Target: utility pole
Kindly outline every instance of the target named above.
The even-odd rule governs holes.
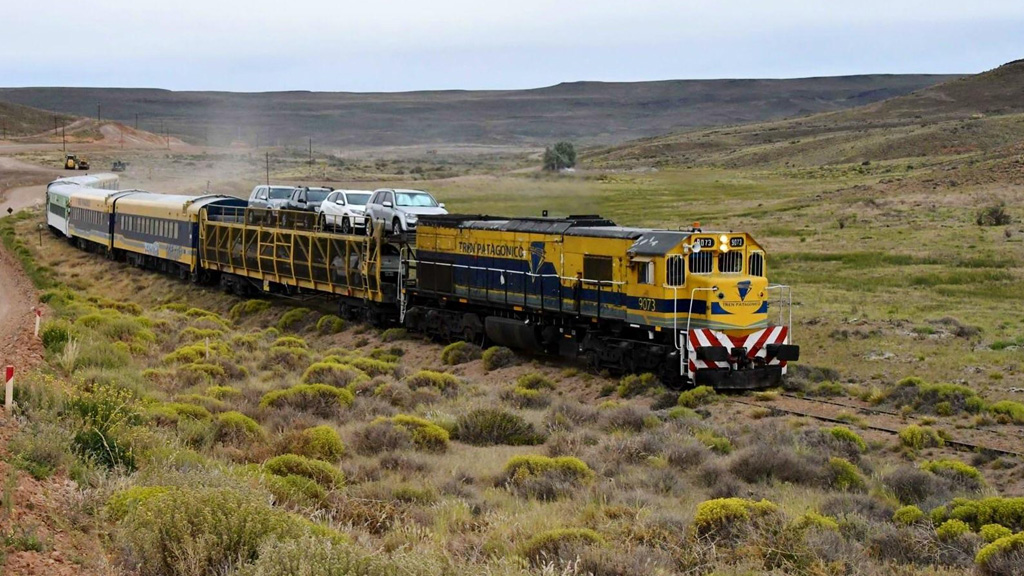
[[[135,118],[134,129],[137,130],[138,130],[138,124],[139,114],[137,113],[135,113]]]
[[[97,105],[97,123],[101,123],[101,105],[99,102]]]
[[[313,174],[312,168],[313,170],[312,151],[312,141],[310,136],[309,141],[309,174],[311,178]]]
[[[270,184],[269,171],[269,151],[267,151],[266,154],[266,183],[269,187]]]
[[[3,132],[3,140],[7,140],[6,129],[6,116],[4,116],[3,118],[2,116]]]
[[[65,127],[63,123],[62,124],[61,130],[62,144],[63,151],[66,155],[66,142]]]
[[[58,129],[57,116],[54,110],[53,112],[54,124],[54,135],[56,138],[57,134],[57,127]]]

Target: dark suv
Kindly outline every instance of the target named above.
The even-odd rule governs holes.
[[[322,203],[333,190],[332,188],[312,187],[301,187],[294,190],[286,204],[282,208],[288,210],[302,211],[319,213],[320,209]]]

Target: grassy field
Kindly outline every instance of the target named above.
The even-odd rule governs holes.
[[[84,487],[87,513],[109,534],[108,554],[119,569],[150,574],[612,574],[969,574],[980,564],[990,574],[1011,574],[1020,552],[995,550],[979,564],[974,556],[994,537],[1023,529],[1021,490],[1018,459],[952,452],[930,428],[909,428],[904,439],[857,429],[858,417],[840,429],[770,411],[774,393],[759,394],[766,407],[752,409],[707,394],[667,392],[656,381],[588,375],[569,365],[521,357],[499,368],[504,352],[428,343],[401,333],[343,324],[324,308],[294,308],[283,302],[243,301],[80,252],[47,237],[41,247],[21,246],[52,312],[43,332],[49,363],[18,392],[27,424],[12,444],[15,464],[46,482],[70,477]],[[679,225],[700,219],[705,226],[748,230],[768,247],[771,278],[796,286],[795,333],[804,357],[790,385],[809,394],[857,395],[919,416],[939,430],[985,426],[1019,430],[1024,410],[1007,388],[1021,385],[1019,336],[1022,326],[1020,225],[990,227],[974,224],[979,209],[1003,199],[1014,215],[1022,206],[1005,188],[929,189],[930,168],[905,170],[899,199],[885,193],[887,174],[852,166],[807,170],[689,169],[634,172],[590,171],[558,176],[530,173],[478,174],[404,183],[433,190],[455,211],[517,214],[599,212],[627,225]],[[4,234],[12,246],[33,233],[34,215]],[[966,498],[974,511],[957,512],[965,526],[946,520],[953,497]],[[354,187],[403,184],[393,175],[350,183]],[[994,510],[1000,511],[1004,529],[984,528]]]

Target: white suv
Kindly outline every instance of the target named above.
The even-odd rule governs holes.
[[[366,206],[366,215],[370,223],[384,222],[386,231],[396,234],[415,230],[419,216],[449,214],[444,208],[444,204],[439,204],[432,195],[424,191],[405,189],[377,189]],[[372,233],[373,226],[367,226],[367,234]]]
[[[329,194],[320,206],[321,222],[321,228],[331,228],[338,229],[345,234],[352,234],[356,228],[363,229],[366,224],[365,209],[372,192],[367,190],[336,190]]]

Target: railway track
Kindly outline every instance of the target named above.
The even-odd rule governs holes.
[[[863,428],[896,436],[908,424],[919,423],[917,419],[907,418],[897,412],[872,408],[831,400],[801,397],[791,394],[780,394],[779,400],[765,401],[752,400],[748,397],[736,396],[729,398],[733,402],[744,405],[763,408],[783,413],[806,417],[825,422],[845,424],[851,423],[844,413],[853,412],[871,416],[873,420],[856,424]],[[985,428],[971,429],[969,434],[988,438],[969,438],[961,434],[955,434],[949,430],[931,425],[944,432],[945,444],[961,450],[972,451],[985,451],[993,453],[1024,457],[1024,449],[1021,445],[1021,439],[1007,436],[1004,432]]]

